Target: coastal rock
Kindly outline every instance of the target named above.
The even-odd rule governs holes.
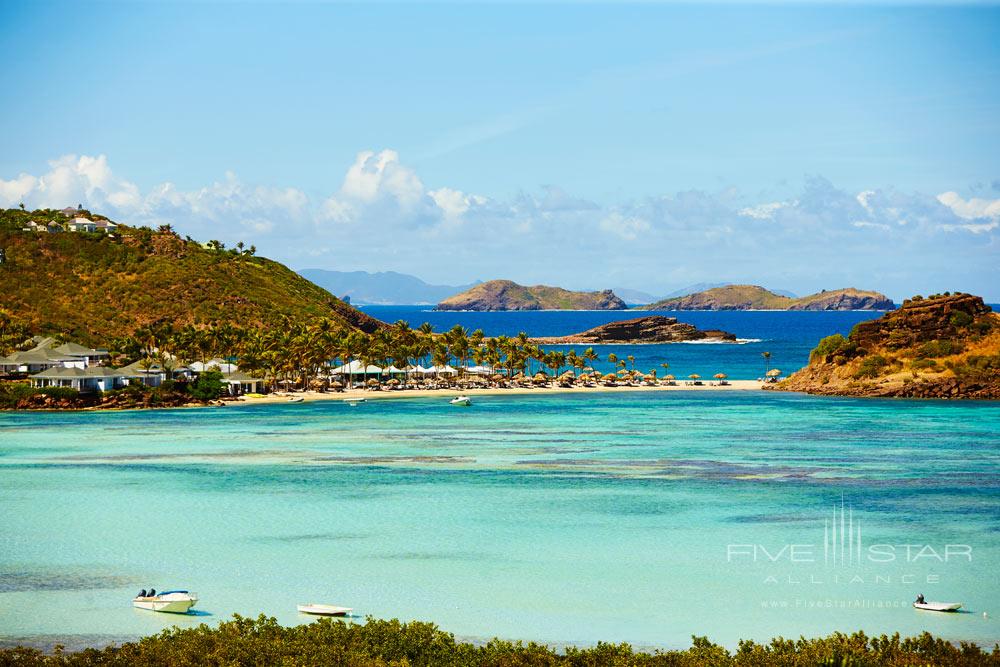
[[[613,322],[593,328],[583,332],[562,337],[547,337],[534,339],[537,343],[554,344],[635,344],[679,342],[695,340],[716,340],[728,342],[736,342],[735,334],[719,330],[700,330],[691,324],[680,322],[676,318],[656,315],[632,319]]]
[[[642,308],[646,310],[839,310],[893,310],[895,306],[891,299],[880,293],[849,288],[827,291],[796,298],[780,295],[757,285],[728,285],[678,297],[663,300]]]
[[[575,292],[556,287],[540,285],[532,286],[523,286],[508,280],[494,280],[476,285],[461,293],[448,298],[438,304],[435,310],[448,311],[504,311],[527,310],[620,310],[628,308],[627,304],[618,297],[610,290],[595,292]]]
[[[918,297],[905,301],[900,309],[875,320],[859,323],[848,337],[834,335],[823,339],[811,354],[809,364],[786,380],[767,389],[798,391],[816,394],[852,396],[960,399],[969,398],[1000,399],[1000,318],[979,297],[966,294],[944,294],[925,299]]]

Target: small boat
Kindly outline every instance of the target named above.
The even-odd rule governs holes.
[[[302,604],[297,605],[298,612],[311,615],[324,616],[347,616],[354,610],[351,608],[343,607],[332,605],[312,603]]]
[[[450,405],[467,406],[471,406],[471,399],[466,396],[462,395],[457,397],[450,400]]]
[[[293,396],[288,399],[288,402],[293,403],[300,403],[304,401],[304,397],[297,397]]]
[[[956,611],[962,607],[962,603],[935,602],[929,601],[927,602],[914,602],[912,607],[919,609],[930,611],[945,612],[952,612]]]
[[[367,399],[363,397],[359,398],[353,398],[343,399],[345,403],[353,407],[360,403],[366,403]]]
[[[160,593],[154,596],[135,597],[132,602],[135,608],[144,609],[156,612],[173,613],[187,613],[198,601],[197,595],[183,590],[174,590]]]

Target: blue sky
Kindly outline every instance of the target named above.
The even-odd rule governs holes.
[[[656,293],[703,280],[752,282],[801,291],[850,285],[881,289],[894,296],[958,288],[1000,299],[1000,7],[993,5],[684,4],[664,3],[443,4],[7,2],[0,4],[3,103],[0,107],[0,205],[85,203],[125,222],[168,222],[198,238],[243,239],[294,267],[407,271],[441,283],[500,277],[578,287],[628,286]]]

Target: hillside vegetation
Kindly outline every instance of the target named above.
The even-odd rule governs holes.
[[[524,286],[508,280],[492,280],[474,286],[439,303],[436,310],[508,311],[513,310],[618,310],[629,307],[610,290],[595,292],[579,292],[544,285]]]
[[[156,230],[119,225],[111,234],[81,232],[41,233],[21,231],[29,221],[65,220],[57,210],[27,211],[13,209],[0,212],[0,249],[4,250],[5,260],[0,266],[0,308],[35,333],[48,334],[62,333],[80,342],[98,344],[156,323],[169,322],[175,326],[230,325],[250,328],[275,323],[284,316],[296,320],[326,318],[349,327],[373,332],[381,323],[348,305],[279,263],[253,254],[253,249],[225,249],[218,241],[203,245],[191,239],[182,239],[167,226]],[[83,210],[81,214],[94,219],[101,218]]]
[[[645,310],[892,310],[895,306],[891,299],[880,293],[849,288],[827,291],[796,298],[780,295],[757,285],[727,285],[683,296],[665,299],[644,307]]]
[[[483,645],[461,642],[431,623],[388,621],[370,618],[362,625],[327,619],[283,628],[274,619],[261,616],[257,620],[237,616],[213,629],[204,624],[188,629],[173,628],[156,635],[115,647],[46,655],[33,648],[0,649],[0,665],[39,666],[133,666],[225,665],[234,667],[268,665],[335,665],[343,667],[495,667],[607,667],[789,667],[827,665],[831,667],[912,667],[929,665],[963,667],[1000,665],[1000,648],[987,652],[973,644],[954,645],[925,633],[918,637],[902,639],[897,635],[868,638],[862,631],[851,635],[837,633],[822,639],[772,640],[768,645],[742,640],[734,653],[701,637],[693,637],[690,649],[649,652],[637,651],[627,644],[600,643],[590,648],[568,647],[558,652],[546,645],[494,639]]]
[[[977,295],[947,294],[925,298],[917,296],[904,302],[901,308],[875,320],[859,323],[847,337],[837,334],[824,338],[811,353],[810,364],[774,388],[812,393],[863,396],[934,397],[945,398],[1000,398],[1000,318]]]

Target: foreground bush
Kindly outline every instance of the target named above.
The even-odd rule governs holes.
[[[44,666],[131,665],[175,666],[199,665],[238,666],[260,665],[415,666],[557,666],[590,667],[609,666],[748,667],[833,665],[847,666],[1000,665],[1000,646],[987,653],[972,644],[954,645],[925,633],[915,638],[885,637],[869,638],[861,632],[851,635],[835,634],[823,639],[774,640],[766,646],[744,640],[734,654],[704,638],[693,637],[693,646],[683,651],[636,652],[627,644],[599,643],[596,647],[556,652],[544,645],[496,640],[482,646],[459,642],[430,623],[370,619],[358,626],[323,618],[305,626],[285,627],[262,615],[257,620],[237,616],[213,629],[205,625],[190,629],[172,629],[123,646],[47,655],[34,649],[19,648],[0,650],[0,666]]]

